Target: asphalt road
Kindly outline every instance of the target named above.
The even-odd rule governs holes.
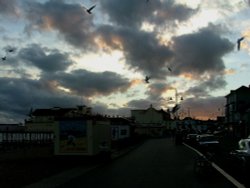
[[[105,187],[112,188],[136,188],[140,187],[147,188],[201,188],[230,188],[235,186],[219,173],[215,170],[207,174],[200,176],[194,173],[194,159],[198,156],[195,152],[189,148],[183,145],[178,145],[176,146],[171,138],[164,138],[160,139],[155,139],[149,140],[139,147],[133,150],[124,156],[99,167],[93,169],[81,176],[73,179],[58,187],[63,188],[68,187],[101,188]]]

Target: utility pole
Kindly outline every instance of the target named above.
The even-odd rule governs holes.
[[[188,117],[192,117],[190,115],[190,107],[188,107]]]

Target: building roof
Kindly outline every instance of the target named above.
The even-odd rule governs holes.
[[[37,109],[32,112],[31,113],[32,116],[54,116],[54,117],[58,116],[62,116],[72,111],[73,110],[75,110],[75,108],[63,108],[55,107],[57,108],[43,109]]]
[[[231,90],[229,94],[224,97],[229,97],[231,95],[235,93],[243,93],[241,92],[249,93],[250,95],[250,85],[249,87],[243,86],[240,87],[234,90]]]
[[[116,125],[127,125],[132,121],[128,119],[123,117],[110,117],[107,119],[109,119],[111,124]]]
[[[139,113],[139,111],[143,112],[147,112],[149,110],[153,110],[159,113],[164,113],[168,114],[169,113],[163,110],[164,109],[156,110],[151,104],[150,107],[146,109],[140,109],[130,110],[133,111],[138,111]]]

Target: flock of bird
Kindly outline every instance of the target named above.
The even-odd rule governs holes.
[[[9,53],[12,53],[16,50],[12,49],[7,49],[6,52],[5,57],[4,55],[1,59],[3,60],[1,61],[6,61],[7,59],[7,57]]]

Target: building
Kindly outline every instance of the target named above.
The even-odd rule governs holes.
[[[0,124],[0,132],[20,132],[24,131],[24,126],[20,124]]]
[[[113,141],[117,141],[127,139],[130,137],[130,133],[131,129],[130,130],[131,125],[131,121],[128,119],[121,117],[110,117],[107,119],[109,119],[111,127],[111,140]]]
[[[55,119],[57,118],[68,117],[80,117],[93,114],[92,113],[90,107],[82,106],[78,106],[74,108],[65,108],[55,107],[47,109],[37,109],[33,111],[30,112],[29,118],[25,120],[25,127],[27,131],[42,132],[54,132],[54,127],[53,127]]]
[[[250,104],[250,87],[242,86],[235,90],[231,90],[229,94],[225,96],[226,98],[225,118],[225,122],[228,127],[228,129],[232,131],[235,135],[241,137],[245,137],[249,134],[250,130],[249,128],[250,124],[249,118]]]
[[[54,123],[55,131],[55,138],[54,149],[55,155],[79,155],[92,156],[100,154],[105,147],[105,150],[110,151],[111,149],[111,139],[110,122],[108,118],[101,116],[95,115],[97,116],[65,117],[59,117],[55,119],[55,125]]]
[[[171,118],[170,113],[163,110],[156,110],[151,104],[150,107],[148,109],[132,110],[131,111],[131,116],[136,126],[135,132],[137,132],[139,134],[156,137],[165,135],[164,134],[164,132],[171,128]]]

